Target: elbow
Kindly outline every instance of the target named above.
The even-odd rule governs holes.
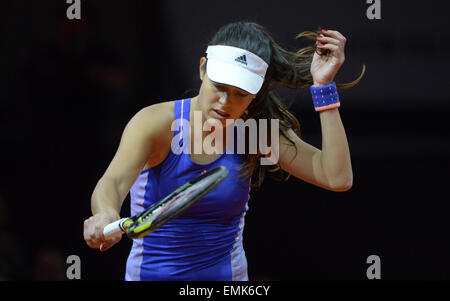
[[[350,175],[341,176],[337,178],[333,181],[331,181],[329,186],[330,190],[337,192],[343,192],[347,191],[351,189],[353,184],[353,177],[350,173]]]

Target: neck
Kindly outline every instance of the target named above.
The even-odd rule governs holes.
[[[215,127],[211,127],[210,131],[203,128],[204,123],[205,125],[206,119],[200,106],[200,101],[199,94],[191,99],[191,110],[192,114],[190,115],[191,125],[191,129],[193,129],[197,127],[202,129],[202,140],[207,136],[215,131]],[[201,118],[197,117],[201,115]]]
[[[193,139],[193,144],[203,145],[203,141],[204,141],[206,137],[214,133],[218,129],[212,125],[209,130],[204,129],[204,125],[206,121],[206,119],[201,108],[200,103],[201,100],[198,95],[191,99],[190,127]],[[225,149],[225,147],[227,138],[226,133],[226,128],[224,125],[222,129],[223,145]],[[200,134],[201,131],[201,136]]]

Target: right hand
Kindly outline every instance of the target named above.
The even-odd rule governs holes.
[[[117,220],[117,217],[110,216],[104,213],[99,213],[90,217],[84,221],[84,238],[86,242],[90,248],[98,248],[102,252],[107,250],[117,243],[121,240],[121,235],[112,238],[106,241],[103,234],[103,230],[105,226]]]

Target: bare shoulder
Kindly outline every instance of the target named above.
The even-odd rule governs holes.
[[[150,105],[140,110],[144,113],[151,114],[152,112],[155,113],[164,113],[174,115],[174,110],[173,112],[174,106],[174,101],[166,101],[168,102],[163,102]]]
[[[127,192],[144,166],[153,166],[157,164],[165,157],[170,149],[171,129],[174,114],[172,110],[173,104],[168,102],[156,104],[143,108],[130,119],[125,128],[122,135],[119,146],[114,157],[106,171],[104,177],[112,179],[121,186],[123,193]]]
[[[174,102],[164,102],[151,105],[143,108],[133,116],[129,123],[134,125],[135,130],[140,131],[155,138],[162,137],[166,136],[170,131],[171,125],[174,119]]]
[[[155,104],[145,107],[139,111],[136,115],[140,115],[139,118],[144,122],[153,123],[154,125],[164,123],[162,124],[172,123],[174,119],[174,101],[169,101]]]
[[[155,166],[161,162],[167,155],[170,149],[173,133],[171,130],[171,126],[175,118],[174,111],[174,101],[169,101],[151,105],[143,108],[133,117],[129,124],[135,123],[134,133],[137,135],[144,135],[143,139],[150,143],[150,151],[145,168]]]

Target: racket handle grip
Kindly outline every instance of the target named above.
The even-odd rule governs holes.
[[[129,218],[123,218],[121,219],[116,221],[105,226],[104,231],[103,229],[103,234],[106,240],[110,239],[116,236],[121,235],[125,232],[122,227],[123,223]]]

